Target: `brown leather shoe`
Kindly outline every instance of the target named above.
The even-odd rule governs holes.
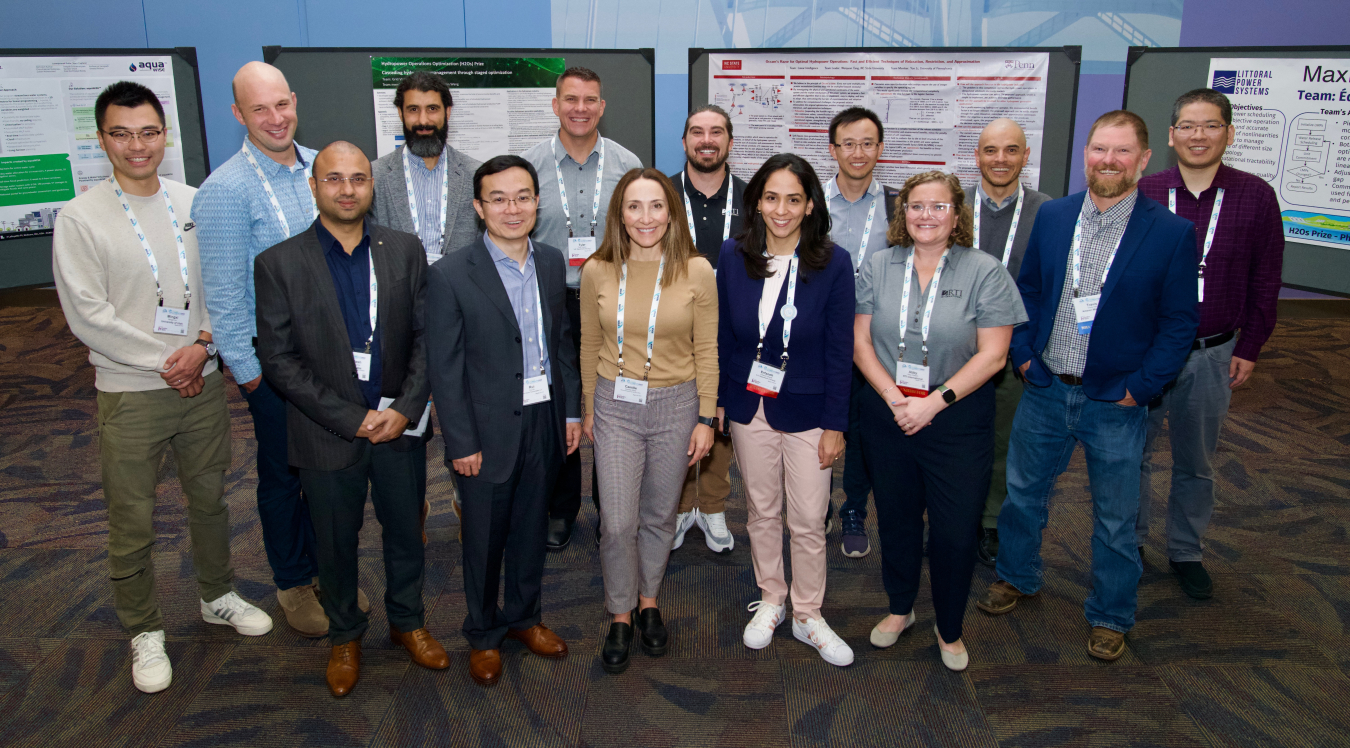
[[[1114,661],[1118,659],[1125,653],[1126,647],[1124,633],[1103,627],[1093,627],[1088,644],[1088,651],[1091,656],[1106,661]]]
[[[327,682],[331,692],[336,697],[342,697],[350,692],[359,679],[361,653],[360,640],[354,640],[350,642],[332,647],[326,673]]]
[[[537,624],[531,628],[523,630],[508,630],[507,637],[523,642],[531,652],[541,657],[556,658],[566,657],[568,650],[567,645],[562,639],[549,629],[541,624]]]
[[[402,633],[395,627],[391,625],[390,630],[390,637],[392,641],[405,647],[409,652],[414,662],[425,668],[438,670],[447,668],[449,664],[449,659],[445,650],[429,633],[425,627],[406,633]]]
[[[469,665],[470,675],[475,681],[484,686],[494,685],[499,681],[502,668],[499,650],[494,649],[488,650],[479,650],[475,649],[470,652]]]
[[[1006,581],[999,580],[989,586],[986,591],[976,602],[976,606],[987,613],[994,615],[999,615],[1007,613],[1014,609],[1021,598],[1035,596],[1025,594]]]

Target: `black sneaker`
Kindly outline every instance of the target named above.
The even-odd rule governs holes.
[[[663,622],[658,608],[653,607],[633,612],[633,618],[634,624],[640,635],[639,639],[643,648],[649,656],[657,657],[666,654],[668,643],[668,632]]]
[[[996,528],[990,528],[980,527],[978,531],[977,556],[979,561],[986,566],[992,568],[996,565],[997,556],[999,545],[998,532]]]
[[[617,622],[613,622],[601,649],[601,660],[602,668],[609,674],[619,674],[626,670],[630,662],[629,657],[634,628],[629,624]]]
[[[1213,583],[1210,576],[1200,561],[1178,562],[1169,560],[1170,567],[1177,575],[1181,589],[1190,597],[1197,600],[1203,600],[1211,598],[1213,591]]]
[[[865,520],[854,510],[845,510],[840,512],[840,517],[842,529],[841,540],[841,551],[844,556],[851,558],[862,558],[870,553],[870,543],[865,528]]]

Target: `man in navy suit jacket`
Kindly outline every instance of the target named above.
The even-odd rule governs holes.
[[[1008,494],[999,521],[998,579],[976,604],[991,615],[1012,611],[1020,597],[1037,594],[1042,584],[1041,532],[1048,522],[1048,499],[1077,442],[1084,444],[1095,516],[1092,544],[1092,590],[1084,605],[1092,631],[1087,648],[1093,657],[1115,661],[1125,652],[1124,634],[1133,627],[1141,563],[1134,532],[1139,503],[1138,468],[1146,433],[1147,405],[1176,376],[1190,351],[1198,324],[1198,273],[1193,224],[1137,192],[1136,183],[1149,157],[1147,127],[1136,114],[1117,110],[1104,115],[1093,124],[1084,153],[1089,190],[1042,205],[1020,271],[1019,284],[1029,321],[1015,330],[1010,355],[1028,385],[1014,421],[1007,463]]]

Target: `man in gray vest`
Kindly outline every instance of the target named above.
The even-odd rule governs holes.
[[[985,125],[974,154],[982,176],[971,201],[974,215],[976,247],[999,259],[1016,281],[1039,206],[1051,198],[1045,194],[1021,185],[1020,175],[1028,160],[1028,151],[1024,132],[1017,122],[1001,117]],[[998,551],[998,520],[1001,507],[1007,493],[1006,462],[1013,419],[1023,392],[1022,381],[1014,374],[1010,361],[992,379],[996,386],[995,435],[995,454],[991,484],[979,533],[977,552],[981,563],[993,567]]]

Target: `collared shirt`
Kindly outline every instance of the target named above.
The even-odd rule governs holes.
[[[1100,293],[1103,283],[1102,275],[1124,233],[1138,197],[1138,190],[1132,190],[1130,194],[1104,212],[1099,211],[1090,194],[1085,195],[1081,215],[1081,259],[1078,296],[1089,296]],[[1078,334],[1074,307],[1073,264],[1071,249],[1066,247],[1067,258],[1064,282],[1052,330],[1042,357],[1046,366],[1054,373],[1081,377],[1085,367],[1090,336]]]
[[[743,196],[746,184],[727,169],[721,186],[713,195],[704,195],[688,179],[687,173],[681,181],[681,171],[670,176],[677,189],[688,195],[695,227],[694,239],[698,250],[716,270],[723,240],[723,236],[727,191],[729,185],[733,190],[732,195],[730,236],[735,237],[742,228],[744,216]]]
[[[848,201],[837,189],[837,183],[830,198],[828,207],[831,218],[830,239],[850,253],[852,265],[856,269],[860,268],[858,255],[867,218],[873,199],[877,200],[876,210],[866,250],[862,259],[864,265],[875,252],[888,248],[889,244],[887,237],[888,222],[883,188],[878,180],[874,179],[865,193],[855,202]]]
[[[568,232],[566,215],[562,211],[556,173],[561,170],[564,186],[567,192],[573,236],[586,237],[591,235],[593,197],[601,138],[597,137],[596,143],[585,162],[579,165],[553,136],[520,154],[535,167],[540,181],[538,216],[532,237],[562,251],[566,260]],[[595,236],[597,247],[603,238],[608,207],[614,188],[623,175],[633,168],[643,168],[640,160],[632,153],[614,141],[604,137],[605,163],[599,209],[596,214]],[[568,265],[566,282],[569,288],[579,288],[579,268]]]
[[[363,238],[348,256],[341,243],[323,225],[320,220],[314,224],[319,243],[330,271],[352,351],[363,351],[372,334],[369,315],[370,289],[369,282],[371,242],[368,227],[364,227]],[[370,409],[378,409],[382,387],[382,360],[379,324],[378,319],[370,347],[371,360],[369,381],[357,381]]]
[[[407,160],[411,167],[411,178],[418,219],[418,234],[426,251],[438,255],[443,244],[442,217],[445,206],[442,200],[442,186],[446,177],[447,160],[443,149],[434,169],[428,169],[423,159],[409,152]]]
[[[191,220],[196,224],[205,302],[212,320],[215,343],[237,382],[246,383],[261,376],[261,368],[251,342],[256,335],[254,280],[254,258],[268,248],[307,229],[314,221],[312,193],[308,181],[315,151],[295,144],[296,162],[292,167],[278,164],[247,140],[246,144],[268,179],[289,225],[290,234],[285,233],[255,171],[243,154],[239,152],[210,174],[200,188],[192,205]]]
[[[534,246],[530,241],[525,263],[523,267],[505,253],[493,242],[485,230],[483,239],[505,289],[521,333],[521,345],[525,378],[538,376],[541,366],[550,385],[552,384],[551,363],[548,355],[547,338],[538,327],[535,305],[539,298]],[[544,340],[542,362],[539,341]]]
[[[979,248],[1002,262],[1009,232],[1012,227],[1012,220],[1016,207],[1018,196],[1016,191],[1002,201],[996,202],[983,191],[982,184],[977,183],[975,190],[976,198],[975,210],[981,210],[980,233],[978,240]],[[1015,244],[1007,266],[1010,275],[1015,281],[1020,271],[1020,265],[1027,246],[1025,241]],[[1019,220],[1029,227],[1035,216],[1024,212]]]
[[[998,202],[995,202],[992,197],[988,196],[982,188],[982,181],[976,184],[976,193],[980,204],[986,206],[991,211],[999,211],[1014,204],[1017,197],[1017,192],[1015,191],[1009,196]]]
[[[1225,191],[1219,222],[1204,272],[1205,284],[1197,337],[1209,337],[1240,329],[1241,333],[1232,355],[1245,360],[1256,361],[1261,349],[1272,333],[1276,323],[1277,300],[1282,280],[1282,261],[1285,242],[1278,199],[1272,187],[1259,177],[1221,164],[1210,186],[1197,197],[1188,190],[1177,166],[1141,179],[1138,191],[1164,205],[1168,205],[1168,189],[1177,189],[1177,214],[1195,223],[1197,254],[1203,253],[1204,241],[1218,188]]]

